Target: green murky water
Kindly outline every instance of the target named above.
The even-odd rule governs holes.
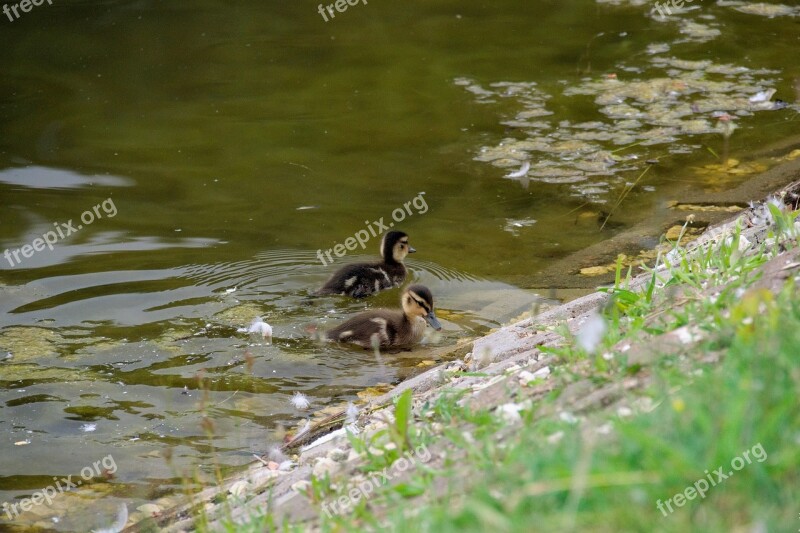
[[[699,3],[662,21],[647,2],[580,1],[416,2],[356,4],[326,23],[313,3],[200,1],[183,8],[155,2],[85,1],[44,3],[12,21],[0,14],[0,254],[0,321],[0,390],[0,502],[15,502],[111,454],[118,469],[110,483],[99,482],[13,518],[12,524],[39,522],[61,530],[99,528],[94,511],[78,511],[77,501],[139,504],[180,486],[179,473],[245,464],[276,442],[276,429],[307,416],[288,405],[292,392],[303,391],[317,408],[353,399],[362,387],[396,382],[439,347],[476,335],[530,308],[539,291],[572,287],[571,271],[557,281],[539,274],[551,264],[626,229],[681,191],[724,189],[746,180],[749,173],[697,174],[690,168],[714,163],[723,146],[721,111],[735,117],[728,153],[748,165],[748,154],[798,132],[800,9],[756,6],[741,2]],[[406,230],[418,252],[410,263],[414,279],[432,287],[445,330],[417,351],[379,361],[364,352],[315,344],[308,334],[371,305],[396,305],[397,290],[357,303],[337,298],[305,299],[333,269],[317,260],[317,250],[327,250],[383,217],[385,224],[415,197],[396,226]],[[236,331],[260,315],[275,328],[275,343],[266,344]],[[596,220],[633,181],[637,184],[602,231]],[[377,238],[334,264],[376,253]],[[200,424],[205,411],[215,423],[211,440]],[[505,178],[527,162],[532,166],[526,176]],[[638,183],[648,158],[660,161]],[[749,99],[771,88],[767,103]],[[36,240],[51,231],[52,246]],[[210,392],[197,390],[201,373]],[[791,105],[774,110],[778,98]],[[171,448],[171,464],[161,456]]]

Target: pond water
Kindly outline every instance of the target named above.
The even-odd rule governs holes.
[[[314,410],[353,400],[363,388],[398,381],[432,357],[432,350],[487,331],[531,309],[540,297],[563,299],[576,284],[574,271],[554,280],[540,275],[548,266],[631,227],[680,192],[728,189],[775,162],[751,155],[798,132],[800,8],[739,2],[696,2],[663,18],[648,1],[620,1],[362,2],[332,14],[310,3],[243,0],[234,4],[199,0],[186,7],[148,1],[83,1],[47,4],[0,18],[0,203],[0,302],[0,502],[18,502],[111,454],[115,465],[113,478],[96,474],[79,489],[19,514],[0,512],[0,528],[35,524],[61,530],[100,528],[92,501],[127,501],[132,507],[184,486],[180,476],[243,465],[281,440],[281,430],[308,417],[287,401],[297,390],[309,396]],[[398,305],[398,289],[361,302],[308,296],[338,266],[377,254],[378,237],[326,266],[317,256],[381,220],[407,232],[418,251],[409,262],[412,279],[431,287],[445,330],[412,352],[376,358],[369,352],[316,343],[311,334],[368,307]],[[259,315],[276,330],[272,343],[238,332]],[[726,156],[739,160],[735,167],[696,172]],[[608,212],[614,223],[600,226]]]

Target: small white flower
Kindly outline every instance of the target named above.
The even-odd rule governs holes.
[[[310,406],[310,402],[308,398],[303,394],[299,392],[295,392],[293,396],[290,400],[290,403],[297,409],[302,410],[307,410]]]
[[[564,412],[559,413],[559,417],[562,421],[570,424],[574,424],[578,422],[578,419],[571,413],[567,411],[562,411]]]
[[[501,417],[508,423],[513,423],[521,421],[521,417],[519,413],[523,408],[518,404],[512,403],[508,403],[498,407],[498,411]]]

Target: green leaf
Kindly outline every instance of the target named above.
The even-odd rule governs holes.
[[[412,391],[408,389],[398,397],[395,409],[395,428],[403,440],[403,444],[410,446],[408,431],[409,423],[411,418],[412,400]]]
[[[399,494],[404,497],[413,497],[418,496],[424,493],[425,489],[423,486],[416,484],[399,483],[393,487],[393,490]]]

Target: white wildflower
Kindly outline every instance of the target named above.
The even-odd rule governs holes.
[[[519,413],[522,409],[521,405],[513,403],[508,403],[498,407],[498,412],[503,419],[508,423],[513,423],[521,421],[521,417]]]

